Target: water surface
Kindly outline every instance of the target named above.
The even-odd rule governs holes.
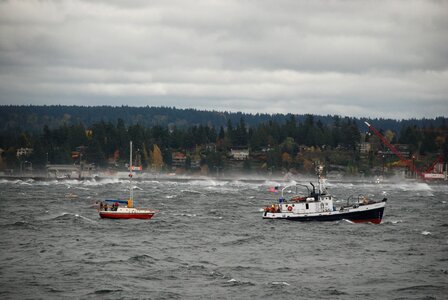
[[[251,298],[296,299],[444,299],[448,291],[448,185],[431,185],[415,182],[384,183],[380,184],[360,181],[329,181],[329,190],[341,202],[351,195],[366,194],[375,199],[389,198],[382,225],[355,224],[345,221],[322,223],[303,223],[280,220],[263,220],[261,209],[275,200],[277,196],[267,192],[269,186],[281,183],[276,181],[251,182],[226,180],[156,181],[150,180],[135,182],[135,206],[161,210],[150,220],[101,220],[93,206],[96,201],[113,198],[126,198],[128,191],[128,180],[109,179],[100,181],[0,181],[1,278],[0,283],[0,295],[2,299],[31,298],[58,299],[62,298],[147,299],[247,299]]]

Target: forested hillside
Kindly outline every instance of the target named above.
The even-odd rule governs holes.
[[[86,128],[101,121],[116,123],[118,119],[123,120],[125,126],[138,124],[144,127],[161,126],[175,126],[179,128],[186,128],[196,125],[212,126],[216,129],[227,125],[228,119],[235,125],[242,117],[249,128],[270,121],[284,123],[292,114],[250,114],[238,112],[203,111],[194,109],[181,109],[166,107],[135,107],[123,106],[119,107],[105,106],[31,106],[0,106],[0,131],[17,130],[32,132],[41,132],[45,125],[52,129],[65,125],[83,124]],[[415,119],[403,120],[359,118],[350,118],[362,132],[366,130],[364,120],[374,124],[376,128],[386,130],[388,129],[398,133],[403,126],[415,125],[420,128],[432,126],[438,127],[444,124],[446,118],[441,117],[434,119]],[[325,125],[333,124],[334,116],[315,115],[313,120],[318,121]],[[298,122],[303,122],[307,116],[297,111],[294,115]]]
[[[170,170],[177,165],[171,161],[179,155],[184,157],[184,167],[233,169],[235,165],[231,153],[232,149],[248,149],[250,155],[244,160],[244,168],[249,169],[310,171],[313,161],[319,160],[329,165],[335,165],[350,169],[354,173],[359,171],[368,174],[372,168],[385,163],[384,146],[375,136],[367,134],[367,126],[360,119],[336,116],[245,114],[241,113],[215,112],[169,108],[46,106],[3,106],[1,111],[0,148],[0,169],[19,169],[25,161],[35,168],[43,168],[47,164],[92,164],[102,168],[113,168],[127,162],[129,141],[133,140],[141,156],[140,163],[148,169],[155,168]],[[446,162],[448,154],[447,119],[442,117],[432,120],[387,120],[377,119],[368,121],[381,131],[389,142],[405,145],[408,155],[416,158],[416,163],[422,165],[441,154]],[[363,157],[360,144],[370,144],[370,150]],[[19,155],[19,149],[32,149],[27,155]],[[392,163],[398,159],[392,156],[386,159]]]

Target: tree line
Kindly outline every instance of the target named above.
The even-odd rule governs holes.
[[[256,125],[247,124],[242,116],[237,122],[227,119],[226,124],[217,127],[207,124],[203,124],[181,127],[173,125],[164,125],[144,126],[139,123],[128,126],[122,118],[117,118],[116,122],[102,120],[87,126],[80,122],[76,124],[63,124],[54,128],[44,124],[42,130],[24,131],[17,127],[0,131],[0,146],[3,150],[2,157],[2,168],[17,168],[24,158],[16,157],[17,148],[33,148],[33,153],[25,159],[32,163],[34,168],[43,168],[47,163],[58,164],[78,163],[82,160],[100,167],[108,167],[112,158],[126,161],[129,156],[129,140],[134,141],[134,148],[138,151],[141,164],[145,167],[154,167],[156,160],[158,168],[169,168],[172,163],[172,154],[177,151],[189,154],[188,161],[195,159],[210,167],[223,168],[230,148],[248,148],[253,153],[264,153],[264,159],[268,168],[276,169],[301,165],[294,159],[299,156],[301,146],[323,149],[336,149],[351,153],[356,159],[359,143],[373,141],[375,137],[360,130],[356,121],[351,118],[332,117],[332,122],[327,124],[312,115],[306,115],[302,122],[293,115],[289,115],[284,122],[271,119]],[[437,127],[431,125],[422,129],[415,125],[404,126],[398,133],[391,130],[380,130],[392,143],[409,144],[412,152],[425,153],[442,152],[447,159],[448,142],[446,138],[447,125],[444,123]]]
[[[70,125],[82,124],[87,127],[102,121],[115,123],[121,118],[126,126],[138,124],[144,127],[163,126],[173,126],[184,129],[196,125],[213,127],[217,130],[222,126],[226,127],[229,119],[235,126],[242,117],[248,127],[255,127],[262,123],[273,121],[279,123],[284,123],[293,115],[297,122],[305,122],[307,114],[269,114],[263,113],[251,114],[240,112],[234,112],[206,111],[194,109],[181,109],[173,107],[163,107],[97,106],[90,107],[84,106],[74,106],[58,105],[42,106],[30,105],[26,106],[20,105],[11,105],[7,106],[0,106],[0,132],[8,130],[17,130],[32,132],[40,132],[46,124],[52,130],[65,124]],[[415,125],[419,128],[433,126],[438,127],[446,122],[445,116],[432,119],[413,119],[401,120],[378,118],[350,118],[358,127],[360,131],[365,130],[364,120],[374,124],[376,128],[385,130],[389,129],[398,133],[403,127]],[[334,122],[334,116],[328,115],[314,115],[314,120],[330,127]]]

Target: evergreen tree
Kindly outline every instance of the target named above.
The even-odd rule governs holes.
[[[242,117],[239,122],[234,133],[233,142],[232,144],[238,146],[247,146],[248,143],[247,138],[248,136],[246,126],[244,121]]]

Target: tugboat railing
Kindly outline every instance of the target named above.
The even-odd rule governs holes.
[[[281,198],[284,199],[284,191],[288,188],[292,187],[296,187],[296,189],[295,193],[297,194],[297,186],[301,186],[306,188],[308,192],[308,195],[310,195],[310,191],[308,186],[307,185],[295,183],[295,184],[288,185],[282,188],[281,191]]]

